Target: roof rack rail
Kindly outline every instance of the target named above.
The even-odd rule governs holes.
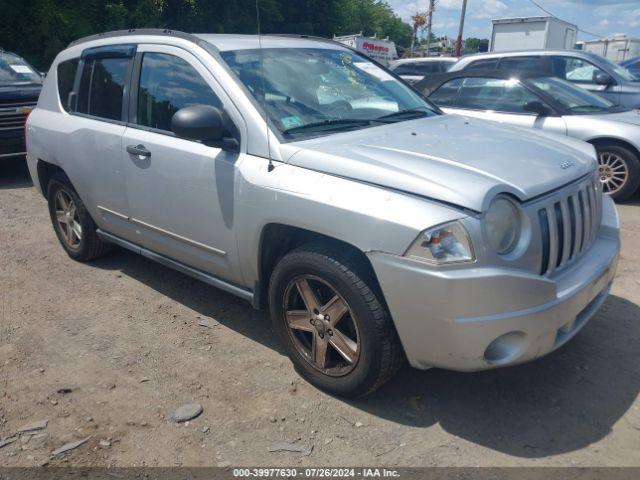
[[[144,29],[133,29],[113,31],[95,34],[75,40],[69,43],[68,47],[95,40],[125,36],[136,35],[151,35],[170,36],[187,40],[198,43],[200,39],[199,39],[194,35],[180,31],[168,29],[142,28]]]

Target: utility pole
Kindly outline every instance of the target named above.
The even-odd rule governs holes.
[[[427,32],[427,56],[430,56],[431,39],[432,33],[432,21],[433,15],[435,8],[435,0],[430,0],[428,15]]]
[[[463,0],[460,23],[456,49],[456,57],[460,57],[462,53],[462,39],[464,27],[465,17],[466,14],[467,0]]]

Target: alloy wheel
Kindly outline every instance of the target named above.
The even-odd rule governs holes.
[[[343,376],[354,370],[360,355],[360,335],[350,307],[341,295],[326,281],[311,275],[301,275],[290,282],[285,291],[284,298],[284,313],[287,330],[298,352],[312,367],[329,376]]]
[[[598,156],[598,174],[603,186],[604,193],[609,194],[615,194],[624,187],[628,180],[629,173],[626,161],[619,155],[615,153],[606,151],[601,151]]]
[[[56,217],[63,239],[67,246],[74,249],[79,247],[82,240],[82,229],[77,208],[70,194],[63,190],[59,190],[55,196],[55,211]]]

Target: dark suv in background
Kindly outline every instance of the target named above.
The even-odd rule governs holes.
[[[26,151],[24,133],[24,125],[28,114],[36,105],[42,85],[42,75],[18,55],[0,49],[0,159],[25,155]]]

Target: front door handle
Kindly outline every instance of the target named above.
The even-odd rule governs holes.
[[[147,150],[145,146],[141,144],[140,144],[136,146],[132,145],[128,145],[126,148],[127,152],[133,155],[135,155],[143,157],[150,157],[152,153],[148,150]]]

